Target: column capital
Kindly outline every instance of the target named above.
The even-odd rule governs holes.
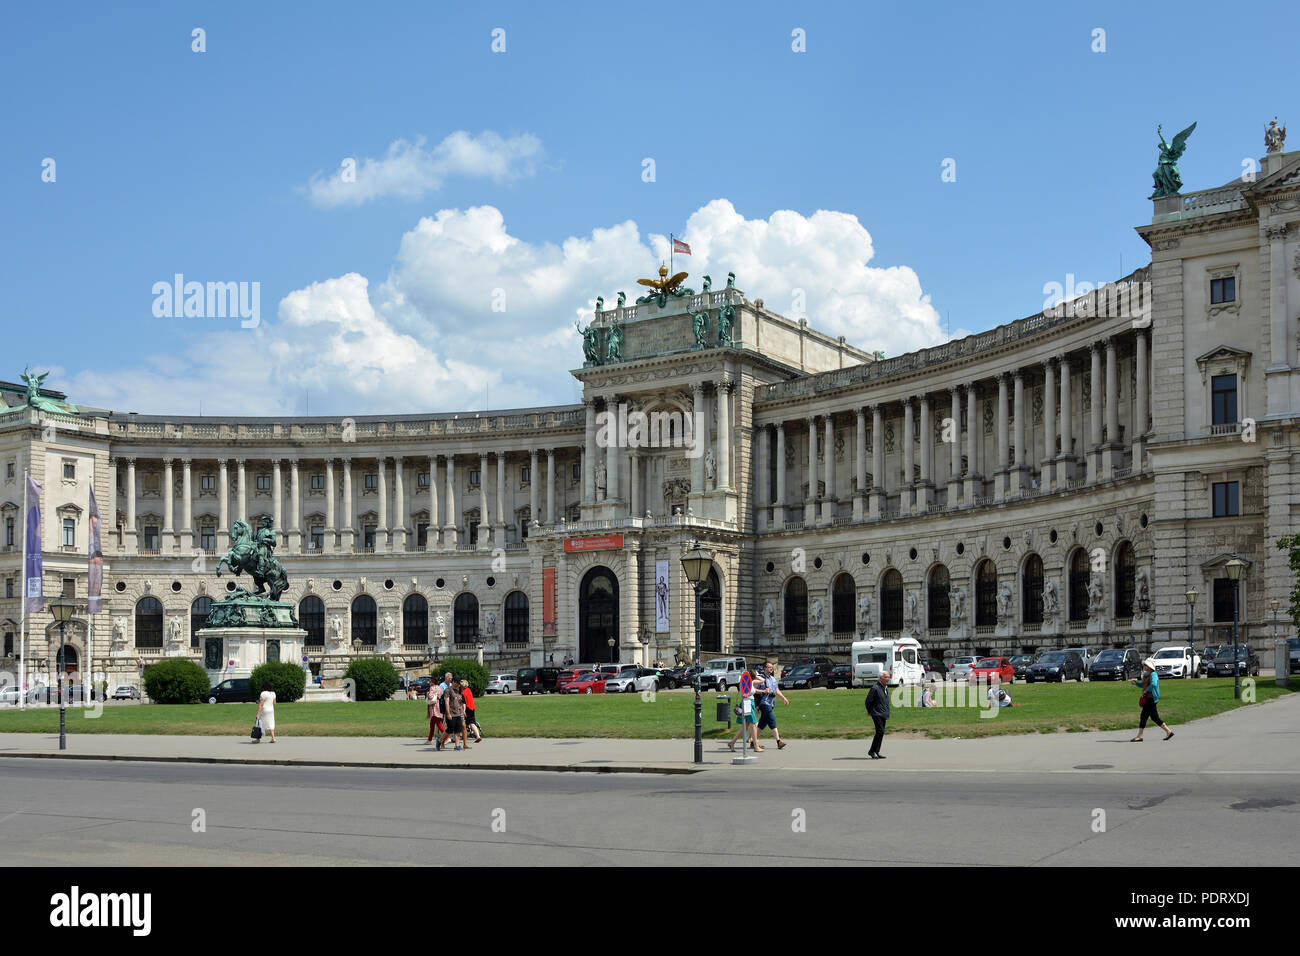
[[[1014,380],[1019,380],[1023,382],[1024,376],[1024,369],[1021,367],[1016,367],[1011,374]]]
[[[1039,364],[1042,366],[1045,372],[1051,371],[1053,367],[1053,364],[1059,360],[1054,356],[1050,356],[1041,360]]]
[[[133,456],[129,456],[121,460],[126,461],[130,467],[134,468],[137,459]]]

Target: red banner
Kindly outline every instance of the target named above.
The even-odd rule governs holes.
[[[595,537],[564,539],[564,550],[568,552],[575,552],[616,549],[622,549],[624,542],[623,535],[612,535]]]
[[[544,568],[543,573],[543,636],[555,636],[556,630],[556,599],[555,568]]]

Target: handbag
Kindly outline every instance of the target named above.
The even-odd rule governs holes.
[[[262,738],[263,732],[260,723],[260,719],[253,724],[250,735],[252,740],[258,740]]]
[[[1144,708],[1148,706],[1152,701],[1150,692],[1143,692],[1139,701],[1140,706]]]

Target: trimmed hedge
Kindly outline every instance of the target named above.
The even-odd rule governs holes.
[[[302,698],[305,692],[306,674],[302,667],[294,663],[281,661],[264,663],[253,670],[250,676],[250,688],[254,691],[260,693],[263,683],[270,683],[275,694],[277,703],[293,702]]]
[[[355,699],[361,701],[388,700],[402,684],[397,671],[390,662],[382,658],[368,657],[353,659],[343,675],[345,681],[351,678],[355,683]]]
[[[186,658],[171,658],[146,666],[143,673],[143,680],[146,694],[154,703],[167,704],[182,704],[201,703],[209,696],[210,684],[207,674],[197,663]]]
[[[463,684],[467,684],[476,698],[485,696],[487,683],[490,675],[484,666],[473,659],[455,658],[448,658],[433,665],[430,672],[431,676],[440,682],[444,675],[449,671],[456,677],[460,678]]]

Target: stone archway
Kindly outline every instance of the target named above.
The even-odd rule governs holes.
[[[619,653],[619,583],[613,571],[603,566],[594,566],[583,576],[579,589],[579,658],[582,663],[606,662],[617,663]],[[613,647],[608,646],[611,638],[615,641]]]

